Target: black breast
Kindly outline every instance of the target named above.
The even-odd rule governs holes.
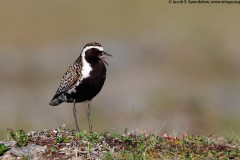
[[[104,64],[101,60],[100,60],[93,64],[91,64],[92,70],[90,73],[90,76],[82,80],[82,82],[75,88],[76,92],[75,93],[67,94],[66,92],[67,99],[70,101],[68,102],[72,102],[72,99],[75,99],[76,102],[80,102],[89,101],[97,95],[100,91],[105,81],[106,75],[106,68]]]

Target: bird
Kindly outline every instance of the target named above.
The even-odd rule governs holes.
[[[73,113],[77,132],[81,131],[80,130],[78,125],[76,103],[87,102],[88,106],[87,114],[89,131],[92,132],[92,127],[90,117],[90,108],[92,100],[101,90],[104,84],[106,77],[106,67],[109,64],[104,60],[108,56],[113,56],[105,52],[102,45],[97,42],[90,42],[85,45],[76,61],[68,68],[66,72],[63,76],[61,80],[60,84],[55,94],[49,104],[52,106],[56,106],[64,102],[69,103],[73,103]]]

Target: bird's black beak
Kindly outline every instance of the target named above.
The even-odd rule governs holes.
[[[106,56],[108,56],[112,57],[112,55],[107,53],[103,51],[99,56],[99,58],[103,60],[104,58],[105,60]]]
[[[107,53],[103,51],[99,56],[100,59],[107,65],[109,64],[105,61],[105,59],[107,56],[114,57],[112,55]]]
[[[103,52],[103,54],[108,56],[113,57],[112,55],[105,52]]]

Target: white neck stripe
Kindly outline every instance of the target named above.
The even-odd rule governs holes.
[[[81,59],[82,59],[83,67],[81,71],[82,76],[81,79],[81,80],[90,76],[90,72],[92,71],[92,67],[91,67],[90,63],[87,62],[85,58],[85,52],[90,49],[93,48],[95,48],[99,50],[99,51],[103,51],[103,47],[99,46],[88,46],[84,48],[82,52]]]
[[[99,51],[103,51],[103,47],[99,46],[88,46],[84,48],[82,52],[81,59],[82,59],[83,67],[81,73],[82,75],[81,80],[90,76],[90,72],[92,71],[92,67],[91,67],[90,63],[87,62],[85,58],[85,52],[90,49],[93,48],[95,48],[99,50]]]

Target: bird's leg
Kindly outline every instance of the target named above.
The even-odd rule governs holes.
[[[81,131],[79,129],[77,118],[76,112],[77,114],[77,112],[75,104],[75,100],[74,99],[73,107],[73,111],[75,122],[77,132]]]
[[[90,109],[91,101],[89,101],[88,104],[88,110],[87,115],[88,119],[89,131],[90,132],[92,132],[92,127],[90,117]]]

